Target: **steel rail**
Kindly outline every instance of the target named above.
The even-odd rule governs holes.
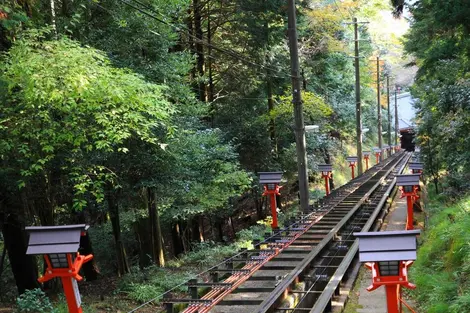
[[[376,172],[372,171],[358,177],[358,180],[352,181],[344,186],[338,188],[338,193],[342,191],[348,191],[343,195],[338,195],[338,197],[326,199],[328,201],[337,201],[327,210],[314,211],[305,216],[301,217],[301,220],[310,220],[309,224],[303,227],[303,230],[296,233],[291,240],[281,245],[275,246],[275,253],[268,253],[264,259],[254,263],[248,263],[240,269],[245,270],[245,274],[236,272],[222,282],[233,284],[230,288],[224,289],[216,288],[211,290],[202,296],[201,300],[211,301],[211,303],[205,302],[201,303],[197,302],[192,303],[183,312],[188,313],[198,312],[201,313],[207,312],[224,298],[252,276],[256,271],[280,254],[283,250],[287,248],[297,239],[302,235],[308,232],[308,230],[318,222],[326,215],[349,196],[375,176],[380,171],[382,167],[388,165],[390,161],[386,164],[378,167]],[[300,222],[296,222],[275,234],[264,241],[265,244],[269,238],[276,238],[280,232],[288,231],[296,225],[300,225]],[[242,253],[249,253],[251,250],[247,250]]]
[[[334,293],[339,291],[339,283],[350,266],[355,254],[350,253],[344,256],[340,255],[340,250],[336,250],[333,256],[327,255],[329,259],[328,265],[322,264],[318,267],[326,266],[320,274],[315,273],[317,277],[305,294],[291,311],[295,312],[301,309],[302,311],[310,309],[302,306],[305,301],[310,301],[308,295],[314,289],[317,287],[316,283],[319,282],[325,272],[327,272],[329,266],[337,267],[334,272],[325,275],[331,277],[328,285],[322,288],[322,291],[316,290],[314,291],[325,297],[325,309],[331,308],[331,299]],[[370,203],[374,203],[374,207],[373,212],[368,213],[371,209],[369,204],[359,210],[356,215],[346,227],[349,228],[360,225],[364,226],[366,222],[362,221],[367,214],[367,222],[373,221],[377,217],[372,214],[375,211],[381,211],[376,208],[382,207],[387,198],[384,198],[384,187],[382,183],[374,192],[372,196],[368,199]],[[348,251],[352,248],[354,248],[354,244],[349,244],[348,242],[356,240],[350,240],[349,238],[353,237],[353,231],[348,231],[345,238],[343,233],[340,241],[345,241]],[[386,175],[382,174],[383,182],[389,180],[388,184],[389,186],[394,181],[388,178],[392,173],[388,171]],[[396,169],[397,166],[406,159],[402,158],[392,166],[392,172]],[[333,259],[341,258],[341,263],[336,265],[333,261]],[[323,294],[329,291],[332,290],[328,297]],[[283,310],[288,310],[290,309],[283,308]],[[319,300],[318,297],[315,302]],[[380,200],[385,199],[383,202]],[[379,200],[379,203],[375,204]]]
[[[323,313],[328,306],[331,305],[331,300],[334,294],[342,280],[344,275],[349,268],[358,251],[359,246],[358,239],[356,239],[341,263],[324,289],[322,293],[316,301],[309,313]],[[396,178],[394,177],[390,183],[389,186],[373,212],[361,231],[367,233],[375,222],[385,203],[396,186]],[[400,162],[404,162],[398,171],[398,173],[402,173],[406,166],[411,155],[407,154]]]
[[[365,214],[351,218],[359,212],[358,208],[364,203],[366,199],[371,200],[371,194],[390,172],[388,169],[386,176],[382,173],[387,167],[392,165],[392,171],[402,157],[399,154],[380,164],[373,167],[362,175],[337,189],[328,197],[321,199],[321,206],[307,215],[303,215],[299,220],[284,228],[265,239],[262,243],[272,245],[266,249],[245,250],[211,268],[219,271],[229,271],[224,269],[218,270],[217,267],[224,264],[231,268],[232,261],[243,261],[234,258],[241,255],[247,256],[251,253],[258,253],[263,254],[263,259],[253,255],[252,260],[247,259],[246,264],[240,269],[233,269],[232,274],[221,282],[207,283],[207,287],[213,287],[199,299],[195,298],[189,299],[178,299],[166,298],[162,303],[185,303],[189,305],[184,312],[209,312],[213,307],[250,277],[263,266],[298,239],[302,235],[319,222],[318,227],[322,223],[322,219],[326,217],[326,224],[319,229],[324,229],[328,226],[328,230],[320,235],[324,242],[324,234],[338,233],[338,229],[334,232],[335,227],[328,225],[330,218],[336,222],[336,218],[342,218],[340,222],[342,226],[353,221],[359,220],[358,225],[363,223]],[[345,213],[344,208],[356,204],[349,214]],[[197,281],[187,286],[197,289],[198,285]],[[271,243],[269,239],[282,239],[282,243],[278,242]],[[356,199],[365,191],[360,189],[370,190],[358,200]],[[378,183],[374,183],[373,190],[370,185],[379,176]],[[321,251],[332,241],[330,240],[319,250]],[[331,212],[335,217],[327,217]],[[343,257],[335,254],[334,258]],[[222,289],[220,283],[225,283]],[[335,212],[336,207],[340,212]],[[320,244],[315,241],[315,245]],[[349,196],[353,198],[348,200]],[[308,241],[312,239],[303,239]],[[231,305],[227,303],[223,305]]]
[[[381,171],[389,165],[393,165],[369,190],[354,206],[328,233],[314,248],[304,259],[304,260],[295,267],[281,282],[270,295],[270,297],[264,300],[257,309],[256,313],[264,313],[269,312],[279,299],[291,285],[304,271],[312,262],[324,249],[332,241],[339,230],[348,223],[358,210],[371,195],[381,184],[385,179],[394,169],[393,164],[394,162],[398,163],[405,156],[401,156],[397,162],[397,156],[385,164],[365,182],[361,186],[365,184],[375,177]]]

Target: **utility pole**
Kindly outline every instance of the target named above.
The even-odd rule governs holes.
[[[392,121],[391,118],[390,99],[390,92],[389,79],[389,75],[387,75],[387,99],[388,117],[388,144],[390,147],[391,150],[392,142],[391,125]]]
[[[380,88],[380,58],[378,55],[377,60],[377,105],[378,133],[378,146],[381,150],[383,145],[382,140],[382,117],[380,95],[381,97]],[[383,153],[381,153],[381,155],[380,159],[383,160]]]
[[[396,85],[395,86],[395,142],[397,146],[399,144],[398,137],[399,128],[398,113],[397,96],[397,89],[398,89]]]
[[[291,65],[292,89],[293,99],[292,101],[294,108],[296,147],[298,169],[299,189],[300,205],[303,212],[307,212],[309,209],[309,192],[307,168],[306,144],[303,111],[303,105],[301,95],[301,81],[299,63],[296,23],[296,15],[295,0],[288,0],[288,29]]]
[[[363,172],[363,166],[362,161],[363,157],[362,152],[362,134],[361,111],[360,84],[360,79],[359,56],[359,46],[358,29],[358,25],[357,18],[353,18],[354,31],[355,59],[355,91],[356,113],[356,143],[358,163],[358,175],[361,175]]]

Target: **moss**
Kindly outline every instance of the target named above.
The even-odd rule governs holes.
[[[363,306],[358,304],[359,298],[359,294],[361,286],[361,282],[364,274],[365,269],[361,269],[357,277],[352,290],[349,295],[349,298],[344,310],[343,313],[357,313],[359,309],[363,309]]]

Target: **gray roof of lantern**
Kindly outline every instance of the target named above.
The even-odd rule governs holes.
[[[416,241],[416,236],[420,234],[420,230],[409,230],[407,231],[395,231],[373,232],[368,232],[354,233],[354,236],[359,237],[359,254],[360,262],[400,261],[407,261],[416,260],[417,255],[416,250],[417,246]]]
[[[283,172],[259,172],[259,180],[260,184],[276,183],[280,183],[281,181]]]
[[[89,227],[84,224],[79,224],[77,225],[53,226],[40,226],[26,227],[25,229],[29,234],[29,241],[26,255],[30,255],[64,253],[73,253],[78,251],[79,247],[81,233]]]

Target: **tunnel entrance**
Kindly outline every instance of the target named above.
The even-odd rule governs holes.
[[[411,152],[415,151],[415,132],[414,128],[409,127],[411,128],[404,128],[400,129],[400,133],[401,137],[400,139],[401,143],[401,148],[407,151],[411,151]]]

